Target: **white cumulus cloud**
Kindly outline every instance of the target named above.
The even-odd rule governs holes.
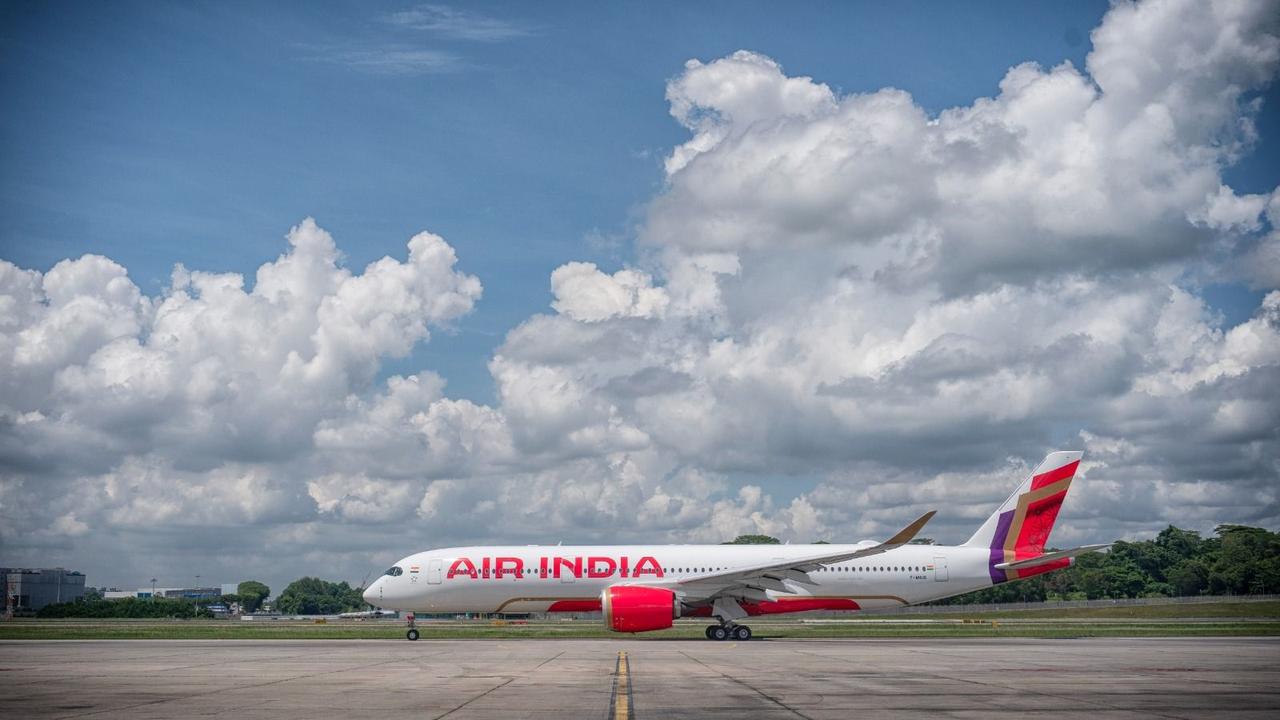
[[[513,327],[488,361],[498,398],[492,407],[450,397],[443,379],[429,369],[378,380],[383,360],[402,356],[472,309],[482,290],[439,236],[412,237],[405,260],[384,258],[355,273],[343,266],[333,239],[309,219],[290,231],[288,252],[259,269],[256,279],[178,268],[163,294],[144,296],[115,261],[89,254],[40,273],[0,263],[0,538],[22,558],[60,549],[132,570],[179,560],[217,537],[243,556],[243,567],[268,569],[280,556],[354,572],[414,547],[497,541],[717,541],[760,532],[800,541],[875,538],[929,508],[942,510],[928,533],[943,541],[961,541],[1049,449],[1083,448],[1087,459],[1054,539],[1060,543],[1137,536],[1171,523],[1205,529],[1220,521],[1280,524],[1280,278],[1277,194],[1238,193],[1222,174],[1257,142],[1258,97],[1280,68],[1280,8],[1271,0],[1115,4],[1097,30],[1085,66],[1020,64],[1006,71],[997,94],[931,115],[903,88],[846,95],[750,50],[688,63],[666,88],[672,116],[690,133],[667,157],[665,185],[644,211],[637,264],[611,273],[587,262],[566,262],[551,274],[552,308]],[[1266,293],[1251,318],[1228,327],[1199,291],[1203,280],[1248,284]],[[35,518],[57,518],[49,532],[35,533]]]

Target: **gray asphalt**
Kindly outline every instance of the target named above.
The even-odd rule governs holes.
[[[994,715],[1106,718],[1280,717],[1280,638],[1106,639],[1060,640],[769,640],[738,644],[701,641],[588,640],[342,641],[58,641],[0,642],[0,718],[170,718],[218,715],[244,720],[328,717],[394,720],[401,718],[611,718],[618,652],[627,653],[633,718],[861,718],[930,716],[988,718]]]

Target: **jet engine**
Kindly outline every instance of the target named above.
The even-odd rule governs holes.
[[[617,585],[606,588],[602,593],[601,602],[605,626],[614,631],[631,633],[665,629],[672,627],[673,619],[680,617],[680,604],[674,592],[668,589],[626,585]]]

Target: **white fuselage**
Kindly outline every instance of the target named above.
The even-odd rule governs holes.
[[[366,590],[364,598],[377,607],[426,613],[463,613],[587,611],[598,609],[602,590],[614,585],[648,585],[671,588],[680,596],[680,580],[783,560],[856,550],[866,545],[652,545],[648,546],[493,546],[450,548],[427,551],[404,558]],[[762,613],[826,609],[868,609],[908,605],[952,596],[991,586],[988,549],[965,546],[909,545],[858,560],[828,565],[809,573],[812,584],[787,581],[788,592],[768,591],[769,601],[757,608]]]

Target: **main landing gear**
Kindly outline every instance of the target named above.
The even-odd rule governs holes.
[[[729,623],[713,625],[706,628],[705,634],[707,639],[720,641],[731,639],[743,642],[750,640],[752,636],[752,631],[748,626]]]

